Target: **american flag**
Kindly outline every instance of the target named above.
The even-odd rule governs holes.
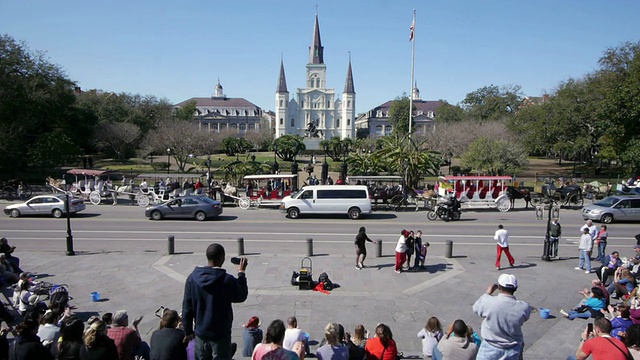
[[[414,27],[415,25],[413,20],[412,23],[410,27],[410,37],[409,41],[412,41],[414,37]]]

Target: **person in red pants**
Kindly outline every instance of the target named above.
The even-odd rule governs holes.
[[[494,238],[497,242],[497,246],[496,269],[500,271],[500,263],[503,250],[504,251],[508,259],[510,266],[513,267],[515,260],[511,254],[509,248],[508,240],[509,240],[508,232],[504,228],[502,224],[498,225],[498,229],[495,233]]]
[[[409,234],[409,232],[403,229],[400,234],[395,251],[395,273],[401,273],[403,265],[406,260],[406,255],[407,249],[406,242],[406,238]]]

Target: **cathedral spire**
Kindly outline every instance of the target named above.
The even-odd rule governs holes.
[[[311,46],[310,47],[310,55],[309,64],[324,64],[323,55],[323,47],[321,44],[320,32],[319,28],[318,15],[316,10],[315,22],[314,27],[314,34]]]
[[[344,93],[351,94],[355,94],[352,71],[351,60],[351,55],[349,52],[349,61],[347,75],[344,91]]]
[[[282,93],[288,93],[286,82],[285,72],[282,57],[281,59],[281,63],[279,79],[277,92]]]

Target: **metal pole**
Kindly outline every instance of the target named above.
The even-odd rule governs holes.
[[[237,237],[237,248],[238,256],[242,256],[245,255],[244,246],[244,239],[243,237],[239,237],[238,239]]]
[[[453,241],[451,240],[446,240],[445,253],[445,258],[452,258],[453,245]]]
[[[415,47],[415,36],[416,30],[415,32],[416,20],[416,10],[414,9],[413,15],[412,30],[411,28],[412,34],[412,39],[411,37],[412,44],[412,48],[411,71],[411,84],[410,93],[409,122],[408,131],[409,137],[411,137],[412,127],[412,114],[413,100],[414,78],[414,69]]]
[[[167,170],[167,174],[170,174],[170,149],[167,149],[167,158],[168,162],[167,160],[168,165]]]
[[[168,254],[171,255],[175,253],[175,239],[173,235],[169,236],[168,237]]]
[[[379,258],[382,257],[382,240],[380,239],[378,239],[376,245],[376,252],[375,257]]]
[[[312,238],[308,238],[306,239],[307,249],[307,256],[313,256],[313,240]]]
[[[66,254],[68,256],[73,256],[76,254],[75,253],[73,249],[73,238],[71,229],[70,216],[70,200],[69,195],[70,194],[66,193],[66,200],[65,207],[67,222],[67,224],[66,249],[67,247]]]

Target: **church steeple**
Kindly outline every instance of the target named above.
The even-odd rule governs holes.
[[[309,64],[324,64],[323,55],[323,47],[321,44],[320,32],[319,28],[318,15],[316,10],[315,22],[314,27],[314,33],[312,43],[310,47],[310,55]]]
[[[286,81],[285,72],[283,62],[281,58],[281,63],[279,79],[278,84],[277,92],[282,93],[288,93]]]
[[[344,93],[349,94],[355,94],[352,71],[351,61],[351,57],[349,54],[349,61],[347,75],[344,91]]]

